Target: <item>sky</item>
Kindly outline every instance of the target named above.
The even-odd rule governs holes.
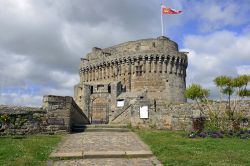
[[[80,63],[80,58],[84,57],[94,47],[103,48],[128,41],[149,38],[161,37],[160,0],[55,0],[0,0],[0,104],[7,104],[33,106],[41,106],[43,95],[51,94],[52,95],[73,96],[73,86],[79,82],[78,70]],[[240,74],[250,74],[250,9],[249,0],[165,0],[165,6],[184,11],[180,15],[164,15],[164,35],[178,43],[180,51],[189,51],[188,59],[189,65],[187,71],[187,86],[193,83],[197,83],[211,90],[211,98],[218,98],[218,92],[212,81],[215,77],[221,75],[236,76]]]

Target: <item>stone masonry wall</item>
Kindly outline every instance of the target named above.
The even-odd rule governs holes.
[[[19,135],[46,132],[47,121],[46,120],[46,111],[41,108],[25,107],[11,106],[1,105],[0,108],[0,135],[11,134],[21,134]]]
[[[152,122],[156,127],[160,129],[163,128],[167,128],[173,130],[192,130],[193,128],[193,120],[200,117],[200,111],[198,105],[195,103],[185,103],[183,104],[176,104],[168,105],[164,107],[160,107],[156,110],[160,112],[158,113],[153,115],[153,117],[154,121]],[[250,102],[249,100],[247,101],[240,101],[236,106],[236,111],[244,112],[244,114],[250,121]],[[210,106],[212,110],[218,110],[220,106],[220,110],[225,110],[226,106],[225,102],[221,104],[219,103],[214,103]],[[207,106],[203,105],[201,106],[207,109],[203,110],[205,114],[207,114],[209,110]]]
[[[200,117],[200,111],[196,103],[171,104],[163,105],[161,102],[161,105],[157,104],[156,102],[151,100],[149,101],[143,99],[143,100],[135,102],[132,107],[130,111],[126,111],[119,117],[119,121],[125,122],[129,121],[133,127],[137,127],[150,128],[174,130],[193,130],[193,120]],[[239,111],[244,112],[244,115],[250,120],[250,100],[246,101],[240,101],[236,106],[236,110]],[[147,105],[149,109],[149,119],[140,119],[140,114],[139,112],[140,106],[144,106]],[[215,102],[211,107],[213,109],[218,109],[220,104]],[[226,108],[226,104],[222,102],[221,107],[222,110]],[[208,112],[208,108],[205,111],[206,114]],[[249,127],[250,129],[250,122]]]
[[[57,96],[47,95],[49,96],[44,96],[43,103],[43,108],[47,111],[48,125],[49,123],[48,130],[55,131],[61,130],[70,132],[72,127],[75,125],[79,125],[88,124],[90,123],[87,117],[75,102],[72,97],[68,96],[65,97],[61,96]]]
[[[0,135],[11,134],[26,134],[43,133],[47,133],[51,134],[65,132],[70,132],[73,125],[76,124],[90,124],[88,119],[78,106],[77,106],[72,97],[53,96],[44,96],[43,103],[44,101],[43,107],[28,107],[12,106],[0,105]]]

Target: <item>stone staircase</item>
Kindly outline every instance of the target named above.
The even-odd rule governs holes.
[[[73,128],[74,133],[67,135],[54,151],[50,154],[50,160],[48,161],[48,165],[112,165],[125,165],[123,166],[132,165],[162,165],[153,155],[148,146],[141,141],[136,134],[130,131],[125,124],[112,125],[102,124],[103,125],[97,124],[99,125],[74,125]]]
[[[111,121],[113,121],[117,118],[123,113],[127,110],[133,105],[130,104],[126,104],[123,108],[119,109],[116,110],[114,115],[111,117]]]

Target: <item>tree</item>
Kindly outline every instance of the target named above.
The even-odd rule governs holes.
[[[216,77],[214,80],[214,82],[219,89],[220,89],[220,93],[223,94],[228,95],[228,109],[231,110],[231,96],[234,92],[234,88],[233,83],[234,83],[232,78],[227,76],[218,76],[220,77]]]
[[[250,76],[248,75],[242,75],[234,78],[226,76],[220,76],[215,78],[214,81],[214,82],[219,89],[222,97],[222,95],[227,95],[228,99],[227,104],[228,102],[228,106],[226,110],[226,113],[228,117],[228,125],[229,127],[231,123],[232,124],[234,129],[240,128],[239,127],[240,122],[244,115],[242,114],[244,113],[236,109],[237,103],[239,100],[239,98],[242,99],[245,97],[249,97],[250,96],[250,92],[247,88],[248,84],[250,81]],[[234,105],[232,108],[231,103],[231,97],[234,93],[235,95],[234,101]],[[217,110],[220,111],[220,108]],[[221,104],[221,99],[220,102]]]
[[[248,84],[250,81],[250,76],[244,75],[240,75],[242,76],[239,76],[235,78],[234,78],[233,82],[233,86],[237,89],[237,95],[241,97],[242,98],[246,97],[250,97],[250,90],[247,89]]]
[[[192,100],[195,100],[197,104],[200,109],[202,114],[204,115],[204,113],[203,109],[199,103],[200,102],[206,101],[205,100],[209,95],[209,90],[202,88],[202,86],[198,84],[193,84],[191,85],[186,89],[185,94],[186,97]]]

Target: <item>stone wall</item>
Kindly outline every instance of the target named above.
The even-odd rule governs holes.
[[[129,113],[133,110],[133,106],[132,104],[128,104],[126,103],[123,108],[118,108],[112,116],[110,116],[110,123],[115,124],[129,124],[131,119],[131,113]]]
[[[201,114],[197,104],[193,103],[173,104],[169,104],[157,103],[157,101],[150,100],[146,99],[142,99],[136,101],[130,109],[129,111],[125,111],[111,123],[126,122],[130,122],[132,126],[136,127],[153,128],[159,129],[178,130],[193,130],[193,120],[199,118]],[[240,101],[236,106],[236,110],[244,113],[244,116],[250,120],[250,100],[246,101]],[[139,112],[141,106],[148,106],[149,119],[140,119],[140,110]],[[219,104],[220,103],[215,103],[210,107],[215,110],[219,108],[223,110],[227,107],[225,103]],[[206,107],[205,112],[206,114],[208,111],[208,107]],[[250,122],[249,127],[250,129]]]
[[[73,126],[75,125],[79,125],[88,124],[90,123],[88,118],[87,117],[75,102],[72,97],[68,96],[64,97],[65,96],[57,96],[47,95],[49,96],[44,96],[43,101],[43,107],[47,112],[47,116],[48,126],[47,130],[56,131],[61,131],[59,130],[70,132]]]
[[[44,96],[44,103],[42,108],[7,106],[0,106],[0,135],[11,134],[21,134],[44,133],[51,133],[70,132],[74,125],[78,125],[89,124],[89,121],[87,117],[74,101],[72,97],[53,96],[49,95],[50,96]],[[147,98],[147,95],[143,95],[143,94],[132,100],[126,100],[124,107],[118,108],[115,113],[111,114],[107,114],[111,124],[130,124],[135,127],[139,127],[174,130],[193,130],[193,120],[194,120],[200,117],[200,111],[196,103],[169,104],[165,104],[158,101]],[[244,113],[244,116],[250,120],[250,100],[244,100],[246,101],[241,101],[236,104],[236,111],[240,111]],[[142,119],[140,117],[140,107],[148,105],[148,118]],[[220,106],[223,111],[226,107],[226,103],[215,103],[210,106],[213,110],[218,110]],[[108,100],[110,103],[110,97],[104,95],[111,95],[106,93],[96,93],[94,97],[101,97]],[[102,101],[98,101],[97,103],[101,106],[100,108],[104,109],[103,104],[108,105]],[[208,113],[208,107],[207,106],[204,113]],[[110,108],[108,108],[109,113],[110,113]]]
[[[30,107],[10,106],[0,105],[0,135],[11,134],[26,134],[43,133],[47,133],[51,134],[65,132],[70,132],[74,125],[89,124],[89,120],[86,116],[74,101],[72,97],[53,96],[49,95],[50,96],[44,96],[43,102],[43,107]]]
[[[19,135],[26,134],[41,133],[46,132],[47,121],[46,114],[47,112],[41,108],[25,107],[11,106],[1,105],[0,108],[0,135],[11,134],[21,134]]]

